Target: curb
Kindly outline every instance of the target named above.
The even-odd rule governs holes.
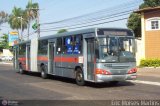
[[[13,65],[13,63],[12,63],[0,62],[0,64],[4,64]]]

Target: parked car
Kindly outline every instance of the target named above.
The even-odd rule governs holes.
[[[5,59],[5,56],[1,56],[0,59],[2,61],[6,60]]]
[[[2,61],[2,56],[0,56],[0,61]]]
[[[1,59],[3,61],[12,61],[13,60],[13,56],[1,56],[0,60]]]

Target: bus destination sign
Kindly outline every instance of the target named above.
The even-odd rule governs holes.
[[[125,31],[104,31],[104,35],[116,35],[127,36],[127,32]]]
[[[108,35],[115,36],[133,36],[133,34],[131,30],[125,29],[116,29],[118,30],[114,29],[98,29],[97,32],[98,35],[105,35],[110,36]]]

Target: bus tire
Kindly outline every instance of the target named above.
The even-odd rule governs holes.
[[[19,68],[19,72],[20,74],[24,74],[24,71],[20,63]]]
[[[48,78],[47,77],[47,75],[44,64],[42,67],[41,65],[41,77],[44,79]]]
[[[77,69],[76,70],[76,81],[77,85],[82,86],[86,85],[85,84],[84,77],[84,75],[81,69],[79,68]]]

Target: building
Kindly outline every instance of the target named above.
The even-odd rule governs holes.
[[[141,9],[135,12],[141,14],[141,25],[142,33],[142,37],[140,41],[137,40],[137,61],[139,65],[140,60],[143,59],[160,59],[160,7],[156,7],[152,8],[149,8]]]

